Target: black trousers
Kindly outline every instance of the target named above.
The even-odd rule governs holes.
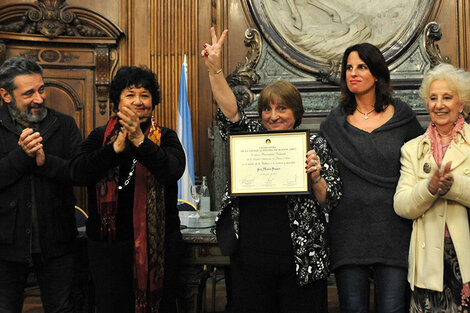
[[[90,269],[95,290],[95,303],[98,313],[134,313],[135,307],[133,264],[134,260],[134,244],[132,241],[116,242],[101,242],[89,240],[88,246],[88,250]],[[181,235],[175,234],[173,238],[166,238],[165,263],[164,271],[165,271],[163,296],[159,312],[166,313],[176,313],[176,301],[177,279],[179,271],[181,258],[183,251],[183,243],[181,239]]]
[[[73,253],[47,260],[43,260],[40,254],[33,254],[33,259],[32,264],[4,261],[0,261],[0,313],[21,313],[23,305],[24,291],[29,273],[34,272],[36,273],[41,293],[41,299],[45,313],[68,312],[73,313],[73,306],[71,294],[72,282],[74,270],[75,255]]]
[[[239,249],[236,255],[231,257],[232,290],[233,294],[233,308],[235,313],[277,313],[309,313],[314,312],[316,313],[327,312],[327,283],[326,278],[316,281],[305,286],[300,286],[297,281],[295,271],[295,267],[293,256],[273,255],[251,251],[242,251],[245,249]]]

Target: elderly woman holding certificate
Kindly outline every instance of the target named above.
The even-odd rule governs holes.
[[[225,195],[222,207],[222,212],[216,226],[218,241],[223,252],[231,256],[234,312],[327,312],[327,296],[326,279],[328,275],[329,259],[326,247],[326,213],[336,206],[341,195],[341,187],[336,165],[324,139],[316,135],[309,137],[311,150],[307,152],[305,160],[305,170],[311,179],[312,194],[281,196],[277,195],[236,197]],[[218,39],[213,28],[211,28],[212,44],[205,44],[201,53],[208,70],[213,95],[218,105],[217,117],[222,137],[227,140],[227,132],[240,131],[249,132],[291,130],[299,126],[304,111],[300,94],[296,87],[286,81],[278,81],[267,85],[259,95],[258,110],[261,117],[261,122],[248,119],[227,82],[222,71],[221,51],[227,35],[226,29]]]

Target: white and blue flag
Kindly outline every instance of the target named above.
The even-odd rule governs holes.
[[[194,185],[195,180],[194,175],[194,160],[193,149],[192,130],[191,115],[189,107],[187,88],[187,71],[186,56],[185,54],[183,64],[181,69],[180,86],[179,88],[178,105],[177,134],[181,142],[185,152],[186,158],[186,167],[183,175],[178,182],[178,199],[194,203],[194,201],[191,195],[191,186]]]

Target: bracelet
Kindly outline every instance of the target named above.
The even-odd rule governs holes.
[[[213,73],[213,75],[216,75],[222,72],[223,68],[220,68],[220,69]],[[208,71],[210,73],[211,73],[209,69]]]
[[[314,185],[318,183],[322,180],[322,176],[320,174],[317,178],[312,181],[313,186]]]
[[[140,147],[144,142],[144,140],[140,141],[137,145],[136,148]]]

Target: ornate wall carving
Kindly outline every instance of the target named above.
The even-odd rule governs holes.
[[[0,35],[5,48],[0,50],[0,62],[9,56],[21,54],[31,57],[46,67],[59,65],[75,67],[85,66],[94,67],[96,72],[95,88],[99,111],[104,116],[108,103],[108,92],[111,73],[111,69],[115,67],[117,60],[116,48],[119,40],[124,34],[118,27],[104,17],[88,9],[72,6],[68,6],[65,0],[39,0],[33,4],[12,4],[0,7]],[[15,53],[9,47],[29,46],[29,50]]]
[[[16,33],[33,34],[41,34],[50,39],[56,38],[60,36],[79,37],[77,36],[92,37],[103,37],[116,38],[120,36],[120,30],[105,18],[94,13],[94,12],[84,8],[67,6],[66,0],[39,0],[34,4],[15,4],[3,7],[2,6],[3,16],[9,16],[3,19],[0,25],[0,31]]]
[[[440,4],[440,0],[400,0],[385,2],[378,0],[332,1],[316,0],[307,0],[301,1],[287,0],[281,1],[247,0],[249,11],[264,37],[277,52],[281,56],[295,66],[312,73],[324,80],[337,81],[338,64],[344,51],[345,47],[362,42],[369,42],[379,47],[382,51],[387,61],[391,62],[399,57],[414,41],[421,32],[433,9]]]
[[[112,71],[118,62],[117,51],[118,43],[124,34],[120,28],[101,15],[87,8],[68,6],[65,0],[39,0],[33,3],[12,3],[0,7],[0,63],[11,56],[27,56],[41,64],[44,70],[44,78],[49,106],[61,112],[73,116],[81,130],[82,136],[86,136],[94,128],[105,123],[109,117],[108,102],[109,84]],[[86,209],[86,192],[82,189],[77,189],[76,194],[79,206]]]
[[[305,116],[326,116],[331,109],[336,106],[340,88],[334,86],[339,84],[339,60],[335,59],[338,55],[328,60],[330,67],[326,69],[319,67],[311,71],[305,71],[305,65],[298,62],[293,63],[292,56],[286,57],[284,53],[280,53],[278,47],[272,44],[273,39],[265,36],[270,35],[265,29],[261,36],[256,29],[250,29],[246,32],[257,34],[256,40],[261,43],[250,46],[246,57],[248,61],[253,54],[258,56],[255,62],[247,62],[245,66],[237,68],[228,78],[237,77],[248,71],[254,77],[259,77],[257,81],[238,79],[231,83],[232,88],[239,99],[254,99],[246,110],[250,116],[258,116],[256,108],[257,103],[256,95],[267,83],[281,79],[290,81],[297,85],[302,94],[304,106],[306,111]],[[416,111],[425,112],[417,92],[424,72],[432,66],[441,62],[449,62],[449,58],[443,58],[436,42],[441,39],[442,35],[438,24],[434,22],[422,27],[417,23],[409,21],[412,25],[405,25],[404,29],[415,27],[411,32],[415,35],[408,38],[410,43],[401,45],[402,50],[398,51],[396,46],[385,46],[383,53],[388,59],[396,95],[408,101]],[[428,0],[426,8],[430,11],[422,16],[429,16],[434,5]],[[375,28],[374,33],[390,32],[390,30],[383,31]],[[252,37],[246,36],[245,42],[253,41]],[[264,3],[263,9],[267,10],[268,3]],[[398,4],[398,11],[403,10],[402,6]],[[270,5],[280,5],[280,1],[275,3]],[[297,20],[294,19],[290,22],[295,24]],[[249,1],[253,6],[256,1]],[[415,34],[419,30],[423,30],[419,34]],[[290,15],[293,9],[288,9]],[[291,28],[297,28],[294,24]],[[395,50],[391,54],[390,49]],[[342,48],[346,47],[343,42]]]

